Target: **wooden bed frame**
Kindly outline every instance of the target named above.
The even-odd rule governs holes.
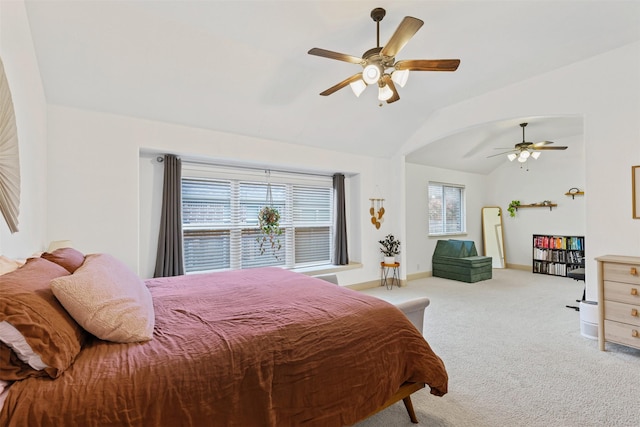
[[[367,418],[379,412],[396,403],[400,400],[403,400],[403,402],[410,418],[411,422],[417,424],[418,422],[413,406],[410,395],[419,390],[425,387],[425,383],[405,382],[394,395],[393,395],[379,408],[374,412],[370,414]]]

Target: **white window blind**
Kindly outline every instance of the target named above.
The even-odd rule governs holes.
[[[277,258],[273,256],[270,245],[266,245],[264,254],[260,255],[260,247],[257,239],[261,236],[257,214],[267,203],[267,184],[257,180],[260,175],[242,170],[214,169],[208,172],[204,166],[193,170],[183,167],[182,191],[185,272],[189,272],[274,266],[296,267],[330,263],[333,241],[333,196],[332,181],[330,177],[303,176],[279,174],[271,182],[272,206],[278,209],[280,216],[280,226],[284,233],[277,237],[282,245]]]
[[[182,179],[182,207],[183,237],[185,258],[185,271],[198,271],[230,268],[230,247],[232,218],[231,199],[231,182],[196,179]]]
[[[435,235],[458,234],[466,232],[465,225],[466,221],[465,217],[464,200],[464,186],[438,183],[430,182],[428,186],[428,205],[429,235]]]
[[[293,224],[295,231],[295,255],[296,263],[300,265],[319,263],[323,263],[331,259],[332,236],[332,220],[333,216],[332,201],[332,188],[324,188],[300,186],[293,186]]]

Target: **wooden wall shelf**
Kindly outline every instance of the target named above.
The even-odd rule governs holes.
[[[516,211],[521,208],[549,208],[551,211],[553,207],[557,207],[557,204],[550,203],[552,204],[545,204],[547,205],[539,204],[535,204],[521,205],[515,206],[513,207],[517,210]]]
[[[575,196],[583,196],[584,194],[584,192],[583,191],[579,191],[574,193],[570,192],[566,192],[565,195],[568,196],[572,196],[572,199],[575,199]]]

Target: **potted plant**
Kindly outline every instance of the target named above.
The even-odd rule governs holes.
[[[520,201],[518,200],[512,200],[509,205],[507,209],[511,217],[515,217],[516,213],[517,207],[520,206]]]
[[[276,208],[269,206],[265,206],[260,211],[258,217],[262,235],[255,239],[259,242],[260,248],[260,255],[264,254],[269,245],[272,253],[276,260],[280,260],[278,253],[281,247],[279,236],[282,235],[282,231],[279,225],[280,216],[279,212]]]
[[[400,241],[396,239],[392,234],[388,234],[384,240],[380,240],[379,242],[381,245],[380,251],[384,254],[384,264],[395,264],[395,255],[398,255],[400,252]]]

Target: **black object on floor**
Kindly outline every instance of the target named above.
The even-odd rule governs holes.
[[[585,272],[585,268],[581,267],[568,272],[567,276],[579,281],[585,281],[585,287],[583,290],[582,300],[576,300],[576,302],[578,302],[585,301],[586,297],[586,289]],[[571,308],[577,310],[575,311],[579,311],[579,306],[574,306],[566,305],[567,308]]]

